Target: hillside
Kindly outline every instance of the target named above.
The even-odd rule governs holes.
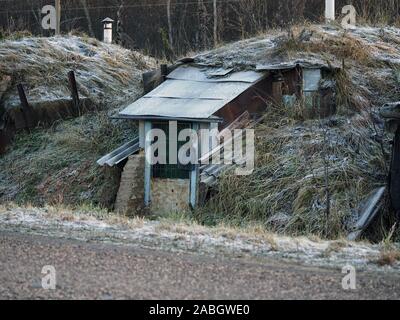
[[[28,37],[16,40],[4,40],[0,42],[0,79],[11,76],[11,82],[2,99],[3,107],[8,108],[19,104],[18,96],[15,87],[16,83],[23,83],[27,90],[28,99],[33,101],[66,98],[70,96],[68,88],[67,73],[71,70],[75,71],[76,77],[79,84],[79,91],[82,96],[90,97],[98,105],[105,105],[109,108],[122,105],[128,98],[132,99],[141,93],[140,81],[142,72],[155,66],[154,60],[137,52],[125,49],[116,45],[109,45],[92,38],[67,35],[65,36],[44,38]]]
[[[118,178],[119,173],[106,171],[96,165],[95,161],[103,154],[135,134],[136,128],[125,122],[110,119],[108,115],[134,100],[142,93],[141,76],[144,71],[155,68],[156,64],[154,60],[137,52],[127,50],[115,45],[107,45],[95,39],[69,35],[61,37],[40,38],[30,37],[17,40],[0,41],[0,78],[8,81],[2,83],[6,89],[0,98],[0,118],[8,110],[20,104],[15,84],[23,83],[26,90],[29,102],[50,102],[68,98],[70,94],[68,87],[67,74],[70,70],[75,71],[80,96],[89,98],[95,105],[95,111],[86,114],[79,118],[56,122],[50,127],[39,128],[29,131],[18,131],[14,142],[6,154],[0,156],[0,202],[12,201],[42,205],[46,203],[61,203],[76,205],[84,203],[106,206],[112,206],[117,185],[112,181]]]
[[[283,66],[296,63],[332,66],[342,68],[335,76],[337,110],[336,115],[323,119],[308,119],[301,102],[293,108],[269,105],[263,122],[257,127],[256,168],[253,175],[244,178],[227,173],[216,187],[219,192],[206,207],[197,213],[197,220],[207,224],[245,225],[257,221],[265,225],[267,229],[277,232],[299,235],[316,234],[323,237],[335,238],[347,236],[351,226],[359,217],[361,204],[372,191],[386,183],[389,165],[391,136],[385,130],[385,125],[379,116],[378,109],[385,103],[400,100],[400,29],[391,27],[383,28],[362,27],[346,31],[336,26],[298,26],[289,32],[275,31],[262,36],[228,45],[199,55],[196,59],[198,63],[213,64],[236,69],[255,69],[258,65]],[[392,227],[394,222],[388,206],[381,221],[375,223],[371,236],[381,238],[383,229]]]
[[[196,56],[194,61],[204,64],[221,66],[237,70],[254,69],[263,64],[275,66],[302,62],[336,67],[342,70],[335,75],[337,114],[325,119],[308,119],[301,103],[290,109],[269,104],[263,122],[257,127],[256,170],[252,176],[242,177],[226,174],[215,187],[218,192],[205,207],[195,211],[194,218],[205,225],[225,224],[237,227],[259,222],[267,229],[275,232],[298,235],[315,234],[322,237],[339,238],[347,234],[350,226],[360,215],[359,206],[372,191],[386,183],[390,154],[390,137],[377,111],[384,103],[400,100],[400,29],[392,27],[381,28],[363,27],[346,31],[337,26],[297,26],[289,32],[272,30],[258,37],[226,45]],[[47,99],[50,94],[59,97],[67,95],[65,75],[71,68],[76,71],[81,94],[93,98],[103,111],[88,114],[80,118],[57,123],[49,129],[35,129],[30,134],[19,132],[11,150],[0,158],[0,201],[30,202],[36,204],[55,203],[77,206],[82,204],[112,207],[118,172],[105,171],[95,165],[95,159],[134,134],[135,128],[130,128],[129,123],[110,120],[107,116],[108,111],[122,107],[139,96],[142,91],[140,81],[142,72],[155,66],[155,62],[137,53],[125,50],[117,46],[107,46],[95,40],[75,37],[59,38],[33,38],[0,42],[0,64],[6,66],[3,72],[30,85],[29,96]],[[393,225],[390,211],[387,207],[378,228],[374,228],[373,237],[380,238],[385,235],[382,231]],[[4,106],[11,106],[16,100],[16,93],[10,90],[3,99]],[[51,61],[50,66],[41,61]]]

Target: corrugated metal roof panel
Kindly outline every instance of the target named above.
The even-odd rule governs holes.
[[[119,114],[122,116],[129,116],[133,117],[138,116],[156,116],[170,118],[207,119],[230,101],[228,100],[218,100],[196,99],[165,98],[158,97],[152,98],[142,98],[129,106]]]
[[[235,69],[231,68],[230,69],[220,68],[215,68],[208,72],[207,71],[207,75],[210,77],[220,77],[225,76],[232,72]]]
[[[233,73],[229,73],[228,69],[225,73],[220,69],[216,68],[204,67],[200,68],[192,65],[186,65],[178,68],[170,73],[167,80],[155,89],[142,98],[133,103],[120,113],[120,116],[128,118],[140,118],[147,117],[201,119],[207,119],[213,115],[219,110],[242,93],[248,89],[256,82],[264,77],[264,73],[260,73],[252,71],[245,71]],[[214,70],[219,74],[227,74],[222,77],[209,77]]]
[[[169,74],[167,78],[177,80],[187,80],[205,82],[244,82],[253,83],[261,78],[262,78],[263,74],[258,72],[252,71],[242,71],[233,73],[229,73],[225,76],[219,77],[212,76],[212,69],[208,68],[201,68],[189,65],[178,68]],[[221,70],[219,68],[217,73],[222,74]]]
[[[144,97],[148,98],[159,97],[182,98],[214,99],[225,100],[231,100],[235,98],[250,87],[252,83],[236,82],[222,82],[218,83],[200,82],[185,80],[167,80],[151,92]]]
[[[205,184],[210,185],[214,184],[223,173],[235,167],[235,164],[226,164],[216,165],[210,164],[201,170],[200,177],[200,182]]]
[[[120,147],[98,160],[97,162],[100,166],[104,166],[107,165],[111,167],[117,165],[126,159],[140,150],[140,147],[139,138],[137,138]]]

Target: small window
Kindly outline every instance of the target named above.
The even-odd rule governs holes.
[[[320,86],[321,76],[321,70],[319,69],[304,69],[303,72],[303,89],[305,92],[312,91],[318,91]]]
[[[303,69],[303,92],[304,100],[306,108],[320,108],[320,96],[319,92],[321,79],[322,78],[321,69]]]

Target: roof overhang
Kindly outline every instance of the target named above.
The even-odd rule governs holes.
[[[125,119],[141,121],[147,121],[145,120],[154,121],[171,121],[186,122],[207,123],[222,123],[223,119],[219,117],[201,118],[192,118],[172,117],[150,116],[130,116],[118,115],[111,118],[116,119]]]

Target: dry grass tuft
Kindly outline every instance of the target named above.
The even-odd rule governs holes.
[[[336,115],[325,119],[309,120],[301,101],[289,110],[281,106],[268,106],[264,122],[256,130],[256,168],[254,173],[247,177],[238,177],[228,173],[223,176],[216,187],[216,194],[206,206],[195,213],[196,220],[205,225],[218,225],[222,223],[236,227],[243,227],[255,221],[261,224],[266,230],[295,236],[314,235],[321,238],[339,239],[349,234],[349,228],[358,218],[358,206],[373,189],[386,184],[387,170],[390,154],[388,139],[384,131],[383,124],[372,110],[400,96],[397,89],[400,77],[398,73],[400,50],[396,43],[400,40],[398,29],[361,27],[354,30],[344,30],[338,26],[296,26],[289,32],[272,32],[260,37],[243,41],[201,56],[199,61],[228,61],[227,66],[234,67],[237,58],[238,68],[243,60],[250,64],[275,64],[299,61],[331,67],[334,72],[333,80],[336,85]],[[282,221],[277,224],[272,221]]]
[[[48,129],[35,129],[28,134],[24,132],[18,133],[14,143],[9,152],[0,157],[0,168],[4,168],[0,174],[0,201],[14,201],[21,204],[31,202],[38,206],[49,204],[55,205],[60,204],[80,206],[84,204],[93,204],[99,206],[112,207],[119,184],[119,170],[99,167],[96,162],[99,158],[128,140],[137,133],[136,128],[132,123],[112,120],[107,116],[107,112],[101,110],[100,112],[87,114],[82,117],[61,122]]]
[[[46,102],[70,97],[67,78],[67,73],[71,70],[75,71],[80,96],[90,98],[96,105],[95,111],[77,119],[55,122],[51,128],[38,128],[29,132],[18,133],[12,146],[6,154],[0,158],[0,201],[32,202],[36,205],[55,204],[75,205],[92,204],[111,208],[115,199],[115,194],[118,187],[119,171],[102,168],[95,163],[97,159],[133,137],[136,133],[135,124],[109,119],[109,113],[123,107],[142,93],[142,73],[156,66],[156,62],[151,58],[115,45],[108,45],[84,35],[77,36],[72,35],[46,38],[34,37],[26,37],[10,38],[0,42],[0,79],[6,76],[11,78],[11,84],[2,98],[2,107],[13,108],[20,103],[14,86],[22,81],[26,89],[29,101],[37,101]],[[48,112],[56,113],[60,110],[48,108]]]
[[[211,235],[217,237],[222,237],[233,241],[239,238],[248,239],[257,243],[264,242],[270,245],[271,250],[277,250],[278,247],[275,239],[275,235],[267,230],[266,229],[263,224],[251,222],[242,226],[234,226],[230,223],[226,223],[222,222],[211,227],[208,227],[201,224],[193,217],[192,213],[187,212],[185,213],[171,213],[158,219],[160,223],[156,226],[156,230],[161,232],[164,231],[181,234],[182,235]]]
[[[380,266],[392,266],[396,264],[396,263],[400,261],[400,251],[394,249],[392,250],[383,250],[378,260],[377,260],[374,262]]]
[[[68,86],[67,74],[71,69],[75,72],[81,96],[90,98],[97,104],[107,108],[119,106],[127,100],[132,98],[141,93],[141,74],[146,70],[156,67],[156,61],[137,52],[131,51],[115,45],[107,45],[97,40],[86,37],[78,37],[73,35],[47,38],[29,37],[25,35],[20,37],[7,39],[0,42],[0,75],[6,75],[11,76],[13,83],[23,82],[27,89],[29,101],[53,100],[70,97]],[[11,107],[19,101],[9,94],[4,101],[6,107]]]
[[[279,113],[272,111],[266,116],[267,120],[256,129],[256,160],[255,171],[251,176],[239,177],[228,173],[220,179],[217,193],[204,208],[199,209],[195,214],[196,220],[207,225],[217,225],[223,223],[230,226],[243,227],[255,220],[269,231],[299,236],[313,234],[319,237],[336,239],[346,236],[348,223],[357,217],[357,206],[373,189],[385,183],[386,171],[385,157],[382,153],[381,144],[373,138],[376,133],[375,126],[369,115],[365,113],[354,116],[350,119],[340,117],[324,120],[294,121]],[[287,215],[287,220],[284,224],[276,225],[266,222],[277,215]],[[327,217],[326,176],[324,172],[328,172],[330,200],[330,211]]]
[[[134,229],[138,228],[143,227],[144,223],[144,219],[140,217],[129,218],[121,215],[117,215],[105,209],[89,205],[88,207],[84,205],[79,207],[74,206],[56,205],[45,205],[44,210],[49,218],[58,219],[68,222],[81,221],[91,221],[93,220],[102,221],[110,225],[115,226],[123,227],[127,229]],[[15,208],[15,205],[11,206]]]

